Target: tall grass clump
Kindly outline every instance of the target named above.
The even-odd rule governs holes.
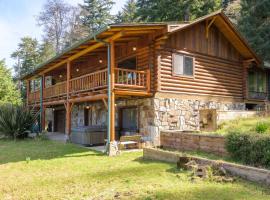
[[[19,105],[3,104],[5,105],[0,105],[0,134],[4,135],[6,137],[14,139],[21,138],[23,138],[27,136],[27,130],[28,132],[31,128],[34,122],[34,117],[31,112],[26,107]]]

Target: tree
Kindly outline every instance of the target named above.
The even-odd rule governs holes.
[[[13,104],[20,104],[21,102],[20,94],[16,87],[14,82],[13,81],[12,76],[10,70],[8,70],[5,64],[5,61],[1,59],[0,64],[0,104],[12,103]]]
[[[127,23],[136,22],[138,21],[138,17],[136,16],[137,8],[136,0],[128,0],[124,6],[123,10],[117,13],[115,22],[118,23]]]
[[[15,78],[18,79],[23,76],[34,70],[35,66],[39,63],[40,63],[41,59],[40,58],[39,45],[37,40],[30,37],[23,37],[18,45],[18,47],[16,51],[11,54],[11,57],[17,61],[17,62],[14,66],[15,74]]]
[[[221,8],[221,0],[210,0],[206,1],[202,0],[172,0],[169,2],[166,0],[162,0],[158,1],[154,0],[137,0],[137,8],[138,6],[137,15],[141,21],[155,22],[162,21],[188,21],[202,16],[210,13],[220,8]]]
[[[96,32],[96,31],[105,26],[109,24],[113,21],[113,17],[110,13],[112,7],[114,3],[113,0],[84,0],[84,3],[80,5],[80,6],[82,10],[81,15],[80,17],[83,25],[87,27],[89,32],[92,33]]]
[[[51,58],[56,54],[53,44],[48,41],[43,41],[42,43],[38,45],[39,57],[39,63],[44,62]]]
[[[69,47],[70,46],[76,42],[88,36],[89,34],[88,28],[83,25],[81,20],[80,17],[82,10],[80,7],[72,7],[70,14],[69,27],[70,27],[68,32],[66,34],[64,39],[65,43],[65,47]]]
[[[64,40],[66,36],[66,35],[70,30],[70,18],[72,10],[72,6],[68,4],[62,0],[47,0],[47,3],[43,6],[43,10],[39,13],[39,15],[37,19],[38,23],[39,26],[43,27],[44,35],[44,39],[47,41],[53,41],[54,46],[55,50],[58,54],[63,48],[65,43]]]
[[[14,77],[16,82],[17,80],[21,93],[22,96],[25,100],[26,94],[26,86],[25,84],[20,82],[19,79],[34,70],[38,64],[47,60],[55,55],[55,52],[52,44],[47,41],[44,41],[44,42],[40,44],[37,40],[30,37],[23,37],[18,45],[18,47],[15,52],[11,53],[11,57],[17,61],[13,67],[14,67],[15,75]]]
[[[270,35],[270,9],[269,11],[270,4],[270,0],[255,1],[253,0],[242,0],[241,3],[241,10],[240,15],[241,15],[240,19],[238,23],[239,27],[240,30],[247,39],[249,42],[251,46],[264,60],[269,62],[270,60],[270,39],[269,41]]]
[[[238,22],[240,18],[240,13],[241,9],[240,0],[223,0],[223,4],[222,7],[224,12],[230,19],[233,24],[237,25]]]

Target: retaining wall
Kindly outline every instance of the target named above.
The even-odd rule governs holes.
[[[209,153],[213,153],[219,155],[227,155],[227,152],[225,146],[225,138],[222,136],[209,135],[197,134],[179,131],[162,131],[160,134],[160,145],[165,148],[170,148],[180,150],[204,151]]]
[[[244,179],[262,184],[266,184],[266,185],[270,186],[270,170],[262,169],[248,166],[231,163],[222,161],[218,161],[201,158],[193,156],[189,156],[191,160],[195,160],[196,162],[200,164],[213,165],[217,165],[224,168],[227,172],[235,176],[238,176]],[[146,159],[163,161],[173,163],[177,163],[177,162],[182,155],[181,153],[166,151],[160,149],[148,148],[144,148],[143,151],[143,157]]]

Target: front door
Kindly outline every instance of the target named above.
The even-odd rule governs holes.
[[[138,111],[137,107],[130,107],[128,108],[122,108],[121,111],[121,135],[133,135],[137,133],[138,131]]]
[[[54,131],[56,132],[65,133],[65,110],[55,110],[54,113]]]

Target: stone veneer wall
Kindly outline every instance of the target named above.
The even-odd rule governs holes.
[[[172,98],[153,98],[155,114],[154,125],[150,128],[152,128],[153,135],[159,136],[159,132],[164,130],[197,131],[200,129],[200,115],[199,111],[205,109],[215,109],[218,111],[230,111],[245,110],[245,103],[224,103],[211,101],[199,100],[192,100]],[[159,139],[155,139],[155,145],[159,145]]]
[[[134,106],[138,107],[138,121],[139,133],[143,136],[145,140],[152,141],[155,136],[151,135],[150,128],[154,123],[154,111],[153,100],[150,98],[145,98],[141,99],[133,99],[117,100],[116,105],[116,109],[115,124],[117,128],[119,125],[119,109],[123,107]],[[93,102],[95,103],[90,103],[74,104],[72,111],[72,122],[71,124],[72,128],[81,127],[79,126],[84,126],[84,110],[86,106],[89,106],[90,112],[92,116],[90,117],[91,121],[89,124],[93,126],[106,126],[107,122],[107,111],[104,106],[103,102]]]

